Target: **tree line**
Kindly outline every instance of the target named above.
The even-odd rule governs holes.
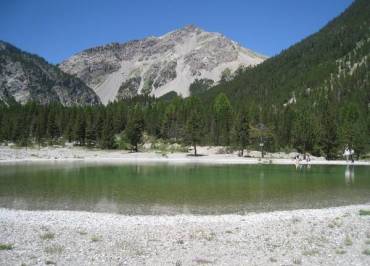
[[[176,97],[166,100],[143,96],[114,102],[107,105],[65,107],[58,103],[43,105],[32,102],[25,104],[0,105],[0,143],[13,142],[21,146],[62,144],[68,141],[78,146],[95,147],[105,149],[130,149],[138,152],[144,134],[169,142],[192,146],[196,155],[198,145],[207,145],[224,146],[230,150],[238,150],[241,156],[245,149],[259,149],[262,142],[266,151],[274,152],[295,150],[332,159],[339,157],[346,146],[353,148],[359,157],[369,152],[370,142],[370,123],[369,108],[354,101],[339,102],[335,90],[329,93],[319,89],[313,97],[303,98],[279,108],[258,104],[252,101],[247,104],[232,104],[226,94],[220,93],[210,102],[196,96],[186,98]]]

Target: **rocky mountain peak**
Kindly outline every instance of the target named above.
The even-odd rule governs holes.
[[[177,30],[176,30],[177,32],[190,33],[201,34],[199,33],[204,32],[204,30],[197,26],[193,24],[191,24],[184,26],[184,27]]]
[[[124,43],[113,43],[88,49],[71,57],[60,64],[60,68],[67,73],[75,75],[96,91],[104,104],[121,97],[130,97],[142,93],[160,96],[173,91],[185,97],[190,95],[189,86],[197,80],[210,80],[217,83],[227,68],[231,73],[241,66],[253,66],[260,63],[267,58],[243,47],[219,33],[207,32],[194,25],[187,25],[182,28],[157,37],[148,37],[141,40],[135,40]]]

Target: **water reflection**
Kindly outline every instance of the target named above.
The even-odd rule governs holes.
[[[301,170],[305,169],[310,170],[311,168],[311,164],[309,163],[296,163],[295,166],[296,170]]]
[[[264,211],[335,206],[368,202],[370,189],[369,167],[356,166],[356,182],[354,182],[354,166],[327,166],[313,165],[310,169],[308,164],[301,163],[296,169],[290,165],[169,165],[165,164],[139,165],[132,164],[128,165],[90,164],[80,163],[73,166],[67,165],[67,171],[63,164],[47,165],[40,164],[0,166],[0,207],[20,209],[55,210],[79,210],[133,214],[173,214],[186,213],[201,214],[240,213],[254,211]],[[345,172],[345,182],[343,182],[343,172]]]
[[[345,171],[345,180],[346,184],[354,184],[355,180],[355,178],[354,165],[347,165]]]

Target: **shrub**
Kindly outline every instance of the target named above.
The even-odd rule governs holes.
[[[0,250],[12,250],[13,249],[13,245],[11,244],[6,244],[0,243]]]
[[[360,210],[359,213],[359,215],[363,216],[370,215],[370,210]]]

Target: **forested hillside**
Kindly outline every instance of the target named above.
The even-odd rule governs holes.
[[[106,106],[66,108],[57,104],[44,106],[34,104],[6,106],[0,108],[0,141],[11,141],[26,145],[33,141],[42,144],[73,141],[77,144],[107,148],[131,147],[136,150],[144,133],[171,142],[177,142],[189,144],[222,145],[241,150],[248,148],[259,149],[260,143],[264,143],[265,149],[271,151],[288,151],[295,150],[333,158],[339,157],[347,145],[354,149],[358,156],[364,156],[370,151],[370,0],[357,0],[341,15],[332,21],[320,31],[254,68],[239,71],[234,79],[230,81],[224,80],[217,86],[191,97],[184,99],[168,94],[165,98],[157,99],[146,96],[140,96],[109,104]]]
[[[251,69],[247,69],[233,80],[219,85],[209,93],[209,97],[216,95],[221,91],[226,93],[233,100],[243,102],[250,99],[254,99],[260,104],[267,104],[277,105],[289,101],[293,96],[298,97],[302,96],[307,93],[307,90],[317,89],[320,87],[329,87],[335,84],[334,76],[341,75],[342,77],[351,73],[359,64],[363,65],[368,58],[369,53],[370,23],[370,2],[366,0],[357,0],[342,14],[330,22],[321,30],[317,33],[312,35],[286,50],[277,56],[273,57],[256,67]]]

